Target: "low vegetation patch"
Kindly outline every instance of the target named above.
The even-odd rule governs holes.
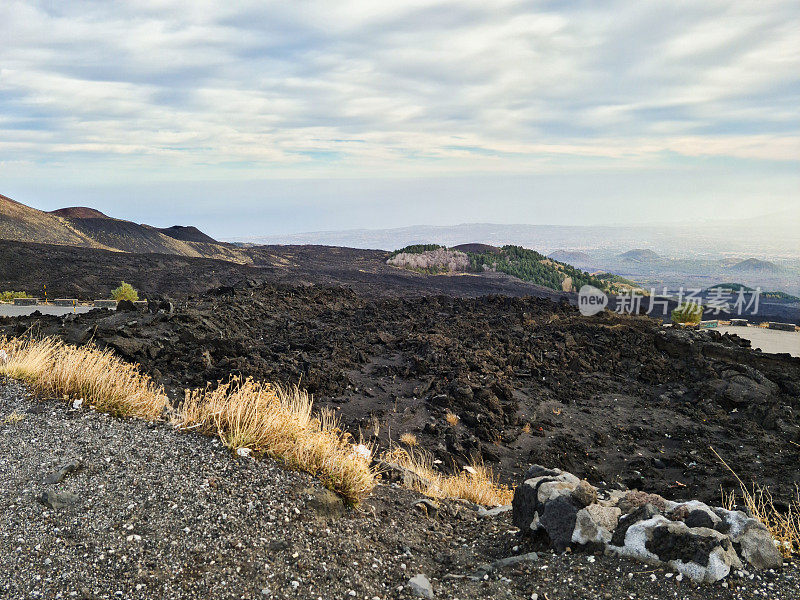
[[[396,447],[381,455],[382,461],[395,464],[413,473],[418,476],[414,489],[430,497],[440,499],[462,499],[486,506],[497,506],[510,504],[513,497],[513,489],[498,484],[491,470],[480,463],[467,466],[463,472],[448,476],[435,470],[431,457],[425,452]]]
[[[0,339],[0,348],[8,357],[0,366],[0,373],[23,381],[41,395],[70,399],[79,399],[101,411],[122,417],[135,417],[151,420],[157,419],[168,405],[168,400],[162,389],[154,384],[148,376],[140,373],[137,366],[124,362],[107,350],[101,350],[93,346],[77,347],[65,344],[53,338],[37,339]]]
[[[187,391],[185,399],[174,421],[182,430],[193,430],[208,435],[218,435],[225,446],[236,452],[244,451],[258,456],[265,455],[282,461],[292,468],[310,473],[353,504],[368,496],[375,484],[375,473],[363,452],[357,451],[349,435],[341,431],[331,412],[312,415],[312,401],[306,392],[297,388],[286,389],[269,384],[235,378],[212,389]]]
[[[577,290],[584,285],[589,284],[604,290],[610,289],[608,282],[576,268],[568,264],[553,260],[533,250],[513,245],[506,245],[501,248],[483,249],[481,244],[458,246],[466,251],[450,249],[434,244],[418,244],[395,251],[387,261],[388,264],[430,274],[461,272],[472,272],[481,273],[487,271],[501,272],[532,283],[560,291],[566,289]]]
[[[406,252],[399,253],[388,260],[388,264],[413,270],[433,274],[455,272],[464,272],[468,270],[470,265],[468,255],[458,251],[441,248],[412,253]]]

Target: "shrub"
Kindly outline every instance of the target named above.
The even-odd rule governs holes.
[[[134,302],[139,300],[138,292],[129,284],[123,281],[122,281],[120,286],[111,291],[112,298],[117,301],[126,300]]]
[[[19,291],[4,291],[0,293],[0,301],[5,302],[10,302],[16,299],[21,298],[32,298],[28,293]]]
[[[673,323],[698,323],[702,320],[703,309],[701,305],[694,303],[688,303],[681,305],[672,311],[671,318]]]
[[[779,510],[774,504],[772,495],[768,487],[753,483],[751,487],[746,486],[738,475],[711,446],[710,449],[722,464],[729,470],[739,483],[741,497],[745,507],[752,517],[761,522],[769,531],[773,539],[777,541],[779,550],[784,558],[789,558],[793,555],[800,555],[800,485],[795,484],[794,496],[784,503],[785,509]],[[737,496],[734,489],[727,493],[721,489],[723,505],[729,510],[733,510]]]
[[[407,446],[412,446],[412,447],[417,445],[417,440],[416,436],[412,433],[403,433],[400,437],[400,442]]]

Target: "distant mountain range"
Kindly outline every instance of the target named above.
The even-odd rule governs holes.
[[[239,237],[229,241],[256,244],[317,244],[369,249],[395,250],[409,245],[435,243],[450,247],[462,244],[479,243],[500,246],[511,244],[539,250],[547,254],[562,251],[585,253],[593,257],[609,258],[631,249],[650,250],[662,256],[677,258],[717,258],[734,255],[740,260],[750,257],[768,260],[778,257],[800,260],[800,209],[753,219],[725,219],[682,223],[594,226],[572,225],[468,223],[449,226],[422,225],[388,229],[356,229],[341,231],[324,231],[279,235]]]
[[[14,241],[42,243],[110,250],[122,252],[167,254],[191,257],[215,258],[242,263],[248,262],[247,254],[235,245],[219,242],[192,226],[176,226],[161,228],[110,217],[95,209],[87,207],[68,207],[49,212],[41,211],[0,195],[0,239]]]

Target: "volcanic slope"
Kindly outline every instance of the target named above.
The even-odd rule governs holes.
[[[110,217],[97,210],[86,207],[70,207],[50,212],[41,211],[0,195],[0,239],[12,241],[31,242],[103,249],[134,253],[155,253],[194,257],[216,258],[239,263],[251,262],[246,253],[236,246],[218,242],[195,228],[175,226],[163,229]]]

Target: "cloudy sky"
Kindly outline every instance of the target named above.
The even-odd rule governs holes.
[[[800,201],[800,5],[795,1],[640,1],[409,0],[394,2],[368,0],[216,1],[1,1],[0,14],[0,192],[43,209],[87,203],[118,216],[159,225],[194,222],[218,237],[316,230],[473,222],[532,223],[617,223],[760,214],[794,208]]]

